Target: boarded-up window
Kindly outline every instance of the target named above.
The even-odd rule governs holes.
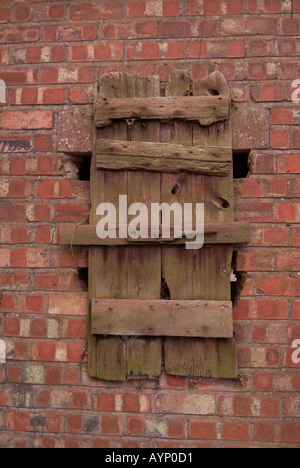
[[[229,89],[223,76],[217,72],[197,83],[181,72],[173,72],[166,86],[165,97],[161,97],[161,84],[158,77],[149,78],[127,74],[108,74],[100,78],[100,92],[95,101],[95,143],[91,173],[91,208],[90,225],[60,228],[60,243],[65,244],[90,245],[89,284],[90,306],[88,339],[90,376],[114,381],[140,377],[157,378],[164,372],[174,375],[237,378],[236,350],[233,335],[233,327],[230,278],[234,244],[249,242],[249,224],[235,222],[233,191],[232,148]],[[151,203],[205,203],[205,245],[200,250],[187,250],[184,244],[187,239],[151,239],[116,238],[99,239],[96,233],[96,225],[99,220],[96,210],[100,203],[111,203],[119,210],[119,194],[128,196],[128,204],[142,202],[150,209]],[[130,221],[129,215],[123,222],[127,225]]]

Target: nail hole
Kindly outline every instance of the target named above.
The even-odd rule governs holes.
[[[219,91],[215,89],[208,89],[208,93],[213,96],[217,96],[220,95]]]
[[[171,191],[172,194],[175,195],[179,194],[181,191],[181,186],[179,183],[175,185]]]
[[[230,208],[231,205],[230,204],[227,200],[221,197],[216,197],[214,201],[216,204],[218,206],[223,209],[227,209]]]

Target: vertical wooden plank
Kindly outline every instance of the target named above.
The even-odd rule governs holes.
[[[161,250],[160,246],[127,247],[128,277],[128,298],[135,299],[160,299],[161,271]],[[128,339],[128,378],[144,377],[153,378],[159,377],[161,370],[161,338]],[[161,195],[161,174],[156,174],[144,171],[138,172],[129,171],[128,176],[128,205],[137,202],[144,203],[147,207],[150,215],[151,203],[160,203]],[[158,97],[160,93],[160,86],[159,77],[146,78],[141,76],[128,75],[128,97]],[[135,141],[154,141],[159,142],[159,122],[151,121],[143,122],[137,121],[128,127],[128,140]]]
[[[127,298],[128,281],[127,268],[127,250],[120,247],[113,248],[107,247],[99,247],[90,249],[90,296],[94,298]],[[89,350],[89,356],[95,353],[96,357],[93,356],[93,369],[98,379],[113,380],[126,380],[127,374],[127,349],[126,342],[116,337],[99,337],[92,336],[90,340],[91,346]],[[119,205],[119,194],[127,194],[128,180],[127,172],[114,173],[113,171],[97,171],[94,154],[92,166],[92,203],[91,224],[96,224],[99,218],[96,214],[96,209],[99,203],[106,202],[113,203],[117,209]],[[127,92],[126,83],[122,74],[110,74],[102,77],[100,81],[100,94],[104,97],[126,97]],[[97,138],[114,138],[127,140],[127,123],[115,120],[111,126],[97,130]]]
[[[186,250],[184,246],[168,246],[162,248],[163,274],[172,299],[230,300],[230,274],[232,254],[232,246],[206,246],[199,250]],[[162,200],[168,203],[205,203],[205,222],[228,222],[234,219],[232,179],[225,180],[217,177],[198,176],[191,174],[162,174]],[[165,367],[167,372],[176,375],[212,375],[216,376],[228,373],[228,377],[235,376],[236,372],[232,358],[229,363],[229,369],[222,353],[222,348],[229,348],[225,340],[219,340],[181,339],[171,338],[166,340],[165,349]],[[227,136],[219,139],[220,127],[216,133],[210,128],[202,128],[199,124],[176,122],[171,142],[188,145],[205,144],[225,144],[232,146]],[[175,72],[171,75],[167,88],[167,94],[172,96],[187,94],[193,89],[193,83],[181,72]],[[176,194],[173,189],[176,185],[181,189]],[[224,132],[228,134],[228,130],[222,123]],[[227,368],[223,373],[222,366]]]
[[[160,298],[161,251],[160,247],[97,247],[91,249],[90,262],[90,296],[96,298],[111,298],[156,299]],[[142,376],[156,377],[160,374],[161,364],[161,339],[140,339],[135,341],[110,337],[90,336],[89,345],[92,355],[90,373],[101,379],[110,380],[126,380],[128,374],[133,377]],[[99,218],[95,215],[97,205],[102,202],[109,202],[114,204],[117,209],[119,205],[119,195],[128,195],[128,206],[135,202],[143,202],[149,205],[153,201],[160,201],[160,174],[151,174],[147,172],[132,172],[96,171],[93,160],[93,174],[92,179],[93,195],[91,223],[96,223]],[[132,97],[155,96],[159,95],[159,83],[158,78],[149,80],[144,77],[127,74],[113,74],[102,77],[100,84],[100,94],[104,97]],[[132,139],[142,141],[151,141],[159,136],[159,124],[154,122],[148,126],[140,122],[115,121],[109,127],[97,130],[97,138],[109,138],[123,140]]]

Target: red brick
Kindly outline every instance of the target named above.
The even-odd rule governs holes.
[[[33,295],[35,296],[30,296],[26,297],[25,301],[26,311],[30,313],[35,313],[39,314],[45,312],[45,298],[41,295]]]
[[[285,35],[289,35],[296,36],[299,34],[300,30],[300,23],[299,19],[295,18],[291,19],[292,18],[284,17],[286,18],[281,18],[281,26],[282,34]]]
[[[54,196],[54,189],[55,181],[53,180],[44,180],[46,181],[39,182],[37,187],[37,191],[38,197],[43,198],[53,198]]]
[[[179,3],[177,0],[175,1],[171,0],[167,0],[163,2],[163,16],[165,17],[170,16],[174,17],[176,16],[180,16],[181,12],[181,8]]]
[[[31,130],[40,129],[51,129],[53,126],[53,113],[49,111],[30,111],[26,112],[10,111],[4,111],[1,115],[1,127],[5,129],[33,129]]]
[[[284,276],[278,277],[270,276],[266,278],[260,278],[257,283],[257,289],[262,293],[268,295],[276,295],[280,296],[282,295],[287,296],[292,295],[290,296],[299,295],[300,291],[298,291],[299,281],[297,281],[297,278],[285,277]]]
[[[65,384],[72,385],[81,383],[80,370],[77,368],[68,367],[65,371],[65,377],[64,375]]]
[[[31,8],[28,6],[20,6],[16,8],[15,8],[14,12],[15,20],[19,22],[27,22],[30,20],[31,14]]]
[[[10,182],[9,187],[9,191],[8,196],[11,198],[24,198],[25,196],[26,181],[19,180],[15,180],[15,181]]]
[[[56,343],[54,342],[34,342],[32,350],[33,359],[36,361],[40,361],[44,362],[47,361],[52,362],[50,361],[55,361],[56,349]]]
[[[46,337],[47,335],[47,321],[44,319],[35,319],[30,321],[30,336],[35,337]]]
[[[260,373],[255,375],[254,374],[253,380],[255,391],[260,392],[272,392],[273,390],[273,375],[269,373]]]
[[[71,102],[83,104],[85,103],[89,103],[93,102],[93,88],[91,87],[73,87],[70,91],[70,93],[69,98]]]
[[[300,423],[294,422],[284,422],[282,425],[281,438],[281,442],[288,443],[299,443],[300,441]]]
[[[25,63],[38,63],[42,61],[42,49],[43,48],[35,46],[37,47],[31,47],[26,50],[26,56]]]
[[[34,404],[33,402],[34,407],[42,407],[46,408],[50,405],[51,401],[51,393],[49,390],[45,389],[43,390],[39,390],[34,396]]]
[[[115,395],[113,394],[109,394],[103,393],[97,395],[96,408],[99,411],[103,411],[114,412],[115,410]]]
[[[45,152],[52,151],[53,147],[52,139],[51,136],[41,135],[37,135],[35,138],[35,147],[36,151],[41,152]],[[41,165],[46,162],[46,158],[45,161],[44,161],[40,159],[39,160],[40,165]],[[52,173],[52,160],[51,162],[51,172],[49,172]],[[49,174],[49,173],[48,171],[47,174]]]
[[[11,412],[7,413],[6,418],[7,429],[11,431],[29,431],[30,415],[29,413],[14,412]]]
[[[281,0],[264,0],[264,9],[266,13],[281,13],[282,4]]]
[[[73,392],[72,397],[72,407],[76,409],[89,409],[90,405],[88,396],[86,392]]]
[[[48,16],[50,20],[63,20],[65,17],[66,7],[62,5],[51,5],[53,6],[49,6],[49,9]]]
[[[70,415],[66,417],[66,431],[72,433],[81,433],[82,429],[82,415]]]
[[[56,368],[46,368],[45,384],[48,385],[60,385],[62,382],[62,372],[60,369]]]
[[[191,438],[194,439],[213,439],[211,440],[217,439],[217,431],[216,424],[215,422],[205,421],[193,421],[193,419],[190,423],[190,428],[189,433]]]
[[[264,80],[267,78],[267,74],[266,65],[262,63],[249,63],[248,66],[248,79],[251,80]]]
[[[6,336],[20,336],[20,320],[16,318],[5,318],[3,321],[3,335]]]
[[[285,179],[272,179],[268,180],[268,197],[269,195],[276,196],[281,196],[283,197],[287,195],[287,180]]]
[[[297,203],[279,203],[277,208],[278,214],[278,219],[277,217],[278,222],[299,222],[299,204]]]
[[[170,59],[179,59],[184,58],[184,45],[183,43],[175,42],[173,43],[168,43],[168,49],[167,58]]]
[[[142,59],[145,60],[155,60],[159,59],[159,45],[155,43],[143,43],[142,46]]]
[[[251,39],[249,43],[249,55],[252,56],[267,56],[268,52],[267,45],[267,40],[265,39]]]
[[[255,424],[254,433],[254,439],[255,441],[264,442],[271,442],[275,441],[275,430],[274,423],[272,422],[263,422],[263,421]]]
[[[130,435],[137,436],[142,435],[144,431],[145,426],[145,422],[143,419],[139,418],[128,417],[127,422],[128,432]]]
[[[189,22],[185,21],[174,21],[172,22],[162,22],[161,25],[161,36],[164,37],[189,37],[190,35],[190,31],[191,25]]]
[[[132,18],[144,17],[146,12],[146,1],[129,1],[128,4],[128,16]]]
[[[283,148],[283,149],[288,147],[288,131],[284,130],[272,130],[270,134],[270,140],[272,149],[273,148]]]
[[[168,436],[169,438],[180,439],[184,439],[185,437],[185,422],[183,421],[170,421],[168,427]]]
[[[23,376],[22,369],[21,367],[17,366],[10,366],[8,369],[8,380],[12,382],[21,382]]]
[[[233,415],[236,416],[252,416],[252,406],[251,408],[252,401],[250,397],[242,396],[234,396],[233,399]]]
[[[101,419],[101,433],[104,435],[117,435],[121,433],[121,427],[120,420],[119,416],[102,416]]]
[[[246,424],[236,424],[228,422],[225,422],[222,426],[221,438],[227,440],[233,440],[248,441],[250,436],[250,428],[249,424],[245,423]]]
[[[89,211],[87,206],[86,205],[78,204],[69,205],[65,204],[60,204],[62,205],[56,205],[56,222],[81,222],[87,220],[89,216]]]
[[[139,396],[140,395],[132,393],[130,394],[124,394],[123,397],[123,408],[122,406],[123,411],[128,412],[138,412],[140,411],[140,407]]]
[[[53,433],[57,434],[61,432],[63,419],[62,415],[58,414],[49,413],[48,415],[47,413],[42,416],[46,417],[46,421],[45,432]]]
[[[233,41],[228,41],[227,45],[228,49],[228,58],[235,58],[244,57],[245,55],[245,45],[244,41],[240,40],[231,40]]]
[[[293,305],[293,315],[294,319],[299,320],[300,320],[300,301],[295,301]]]
[[[270,417],[275,418],[280,416],[281,410],[281,402],[280,398],[274,398],[271,397],[267,398],[262,398],[260,403],[261,407],[261,409],[260,413],[262,417]]]
[[[243,183],[242,190],[242,196],[246,198],[259,198],[261,195],[261,187],[259,181],[256,179],[245,179]]]
[[[68,322],[68,338],[71,338],[76,339],[83,338],[82,339],[86,337],[86,322],[81,320],[74,320]]]
[[[105,1],[97,4],[83,3],[71,6],[71,20],[74,21],[92,20],[109,19],[121,19],[123,16],[123,12],[122,3],[110,1]]]
[[[257,302],[257,314],[258,318],[266,320],[283,320],[288,318],[288,302],[283,300],[280,301],[264,300]]]

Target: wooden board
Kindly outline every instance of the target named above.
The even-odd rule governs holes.
[[[168,287],[171,299],[188,300],[207,300],[230,301],[231,297],[230,275],[233,249],[231,244],[225,245],[206,245],[200,250],[185,250],[183,246],[163,246],[162,251],[163,276]],[[231,174],[221,179],[216,177],[208,177],[191,174],[162,174],[162,201],[169,203],[205,202],[205,223],[232,223],[234,218],[233,182]],[[165,345],[165,371],[174,375],[221,376],[230,378],[237,377],[236,352],[233,340],[213,340],[210,351],[211,355],[207,356],[206,340],[192,338],[167,338]],[[181,144],[189,146],[194,145],[232,147],[231,128],[223,122],[212,125],[206,130],[197,123],[178,123],[170,129],[164,128],[170,143]],[[206,92],[215,86],[220,86],[220,82],[213,77],[212,82],[208,81],[198,89],[197,83],[192,82],[183,72],[172,72],[167,88],[167,94],[172,96],[186,94],[191,88],[194,94]],[[180,186],[180,190],[176,195],[172,189],[176,186]],[[222,81],[222,92],[229,94],[228,88],[224,87]],[[226,360],[218,358],[222,353],[226,356]]]
[[[165,369],[168,374],[187,376],[233,379],[237,379],[237,352],[234,340],[230,339],[195,339],[177,338],[167,340],[165,346]]]
[[[98,334],[126,336],[165,336],[219,338],[233,338],[233,327],[232,302],[203,301],[139,300],[104,300],[94,299],[92,303],[92,321],[91,328],[93,334]]]
[[[202,96],[200,97],[194,97],[192,107],[190,97],[175,97],[163,98],[159,97],[143,98],[108,99],[103,97],[98,98],[95,105],[95,122],[98,127],[110,125],[114,119],[139,119],[144,120],[148,119],[161,120],[170,120],[179,119],[189,121],[198,121],[201,125],[206,126],[216,122],[228,119],[230,106],[230,100],[228,96]]]
[[[136,171],[141,170],[155,172],[177,173],[182,171],[222,177],[229,175],[231,169],[232,151],[230,148],[218,148],[186,147],[182,145],[141,142],[128,142],[109,140],[98,140],[96,144],[97,166],[98,170],[117,170],[115,171],[127,170]]]
[[[89,246],[104,245],[117,246],[141,245],[142,243],[161,244],[174,244],[178,245],[185,244],[187,240],[184,234],[182,239],[174,239],[173,237],[168,240],[161,237],[157,239],[141,239],[133,239],[129,237],[126,239],[119,238],[119,227],[116,231],[118,237],[115,239],[106,238],[101,240],[97,235],[95,225],[83,225],[75,226],[66,225],[59,228],[59,243],[62,245],[85,245]],[[235,244],[248,243],[250,239],[250,224],[245,222],[236,222],[234,223],[222,223],[218,224],[210,223],[205,225],[205,235],[204,240],[205,244]],[[150,234],[150,225],[147,229]]]
[[[92,248],[90,252],[90,279],[91,283],[90,292],[93,298],[110,299],[159,299],[161,283],[161,250],[159,246],[155,251],[149,246],[135,247],[109,247],[101,246]],[[92,340],[89,347],[89,351],[95,364],[92,370],[98,378],[108,380],[126,380],[127,376],[135,378],[145,375],[145,370],[142,366],[147,362],[147,378],[157,378],[160,374],[161,360],[157,361],[161,356],[161,339],[151,338],[137,341],[123,340],[118,337],[112,337],[96,336],[91,334]],[[119,195],[128,194],[128,204],[141,200],[148,204],[160,201],[160,174],[156,174],[144,172],[135,173],[107,171],[98,171],[96,165],[96,154],[93,158],[92,201],[92,212],[91,223],[95,226],[99,219],[96,215],[96,206],[102,202],[109,202],[118,207]],[[155,77],[150,79],[128,74],[110,74],[102,77],[100,83],[100,94],[104,97],[110,98],[154,96],[159,96],[160,92],[159,79]],[[95,138],[150,141],[159,141],[159,125],[153,121],[146,127],[137,122],[131,127],[124,121],[115,121],[111,126],[97,130]],[[137,355],[146,355],[148,349],[148,359],[136,359]],[[96,344],[97,360],[93,359]],[[126,215],[123,224],[129,223]],[[140,351],[144,345],[145,352]],[[113,356],[117,357],[112,364]],[[153,355],[149,355],[149,349]]]

